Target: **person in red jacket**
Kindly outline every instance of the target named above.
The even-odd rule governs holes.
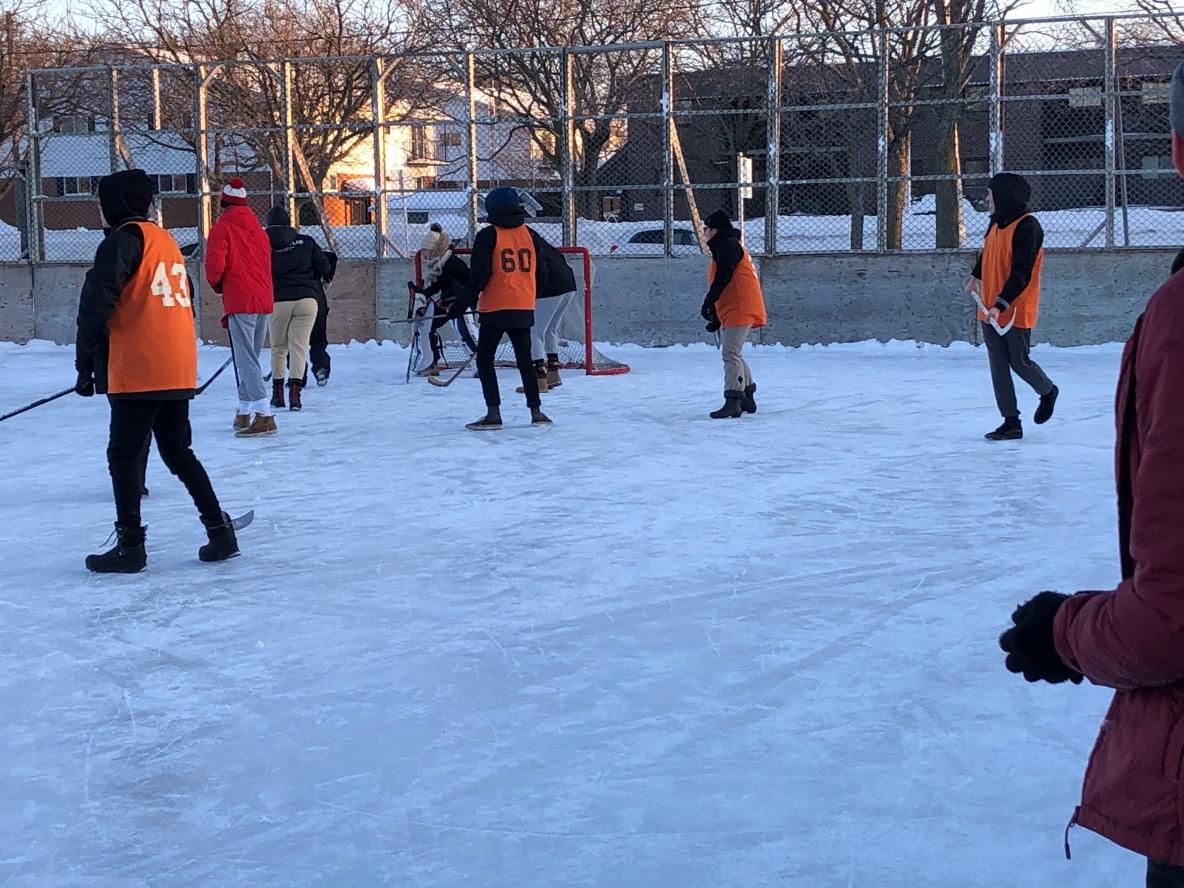
[[[256,437],[276,434],[277,427],[273,416],[260,362],[260,355],[268,330],[268,316],[273,312],[273,292],[270,242],[258,219],[247,204],[247,194],[243,181],[236,176],[224,187],[220,202],[223,212],[209,234],[205,262],[205,272],[210,286],[222,296],[224,307],[223,325],[228,329],[238,388],[239,403],[233,426],[238,437]]]
[[[101,178],[97,191],[105,236],[83,283],[77,317],[75,392],[85,397],[106,393],[112,410],[107,457],[116,506],[116,546],[107,552],[86,557],[86,568],[97,573],[135,573],[146,567],[145,528],[141,524],[142,475],[150,437],[156,438],[158,451],[169,470],[183,482],[198,509],[210,542],[198,551],[202,562],[223,561],[239,553],[234,527],[220,505],[207,473],[193,451],[188,405],[195,393],[197,368],[195,328],[189,282],[181,252],[170,234],[148,219],[156,185],[143,170],[133,168]]]
[[[1118,381],[1116,463],[1122,581],[1115,590],[1084,592],[1071,596],[1044,591],[1014,611],[1013,624],[1000,638],[1008,669],[1032,682],[1089,681],[1116,690],[1086,773],[1082,801],[1072,821],[1148,858],[1148,888],[1184,888],[1184,412],[1179,399],[1184,387],[1184,273],[1177,272],[1152,295],[1125,348]],[[1171,94],[1173,157],[1177,171],[1184,177],[1184,68],[1182,64],[1173,75]]]

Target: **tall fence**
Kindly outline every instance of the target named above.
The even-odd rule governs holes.
[[[1072,249],[1173,246],[1184,240],[1184,187],[1172,171],[1167,98],[1171,71],[1184,53],[1145,17],[1118,16],[554,49],[491,50],[407,56],[288,59],[26,71],[27,125],[13,158],[0,160],[0,261],[56,262],[89,259],[102,235],[94,197],[99,177],[123,168],[143,168],[158,181],[157,218],[183,243],[201,243],[215,216],[222,184],[239,175],[260,215],[277,205],[344,257],[387,258],[413,254],[428,223],[439,222],[463,245],[480,225],[482,192],[497,185],[514,185],[528,194],[541,232],[556,243],[585,246],[595,254],[679,256],[700,253],[696,219],[720,207],[743,219],[746,244],[755,253],[935,251],[979,244],[987,225],[986,186],[990,175],[1006,169],[1028,176],[1049,247]]]

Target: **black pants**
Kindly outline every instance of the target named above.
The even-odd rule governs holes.
[[[1149,860],[1147,877],[1146,888],[1184,888],[1184,868],[1172,866]]]
[[[1018,418],[1020,414],[1012,374],[1013,372],[1029,385],[1042,397],[1050,393],[1054,386],[1040,366],[1030,359],[1031,330],[1014,327],[1003,337],[990,324],[983,323],[984,342],[987,347],[994,392],[1000,413],[1005,418]]]
[[[220,520],[221,508],[206,472],[191,449],[192,437],[189,419],[189,400],[164,400],[112,399],[110,433],[107,455],[116,504],[117,524],[127,527],[139,527],[141,523],[140,502],[145,443],[150,434],[155,437],[160,457],[171,472],[179,478],[188,490],[204,522],[212,524]]]
[[[504,336],[509,336],[525,391],[528,406],[536,408],[542,405],[531,356],[530,328],[503,329],[494,327],[487,323],[481,323],[477,346],[477,365],[485,402],[488,407],[499,407],[501,403],[495,368],[496,351]]]
[[[314,373],[323,369],[326,376],[329,374],[331,362],[327,347],[328,343],[327,330],[327,318],[329,310],[327,300],[323,297],[318,297],[318,310],[310,338],[309,362]],[[304,380],[307,381],[307,367]]]

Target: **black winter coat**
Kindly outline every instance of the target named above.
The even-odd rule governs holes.
[[[315,240],[298,232],[290,226],[269,226],[266,230],[271,246],[272,275],[275,301],[280,302],[311,298],[319,300],[324,299],[323,282],[331,276],[330,262]]]
[[[469,267],[461,258],[453,253],[444,264],[439,275],[435,281],[423,290],[424,295],[430,297],[441,296],[440,301],[447,309],[459,301],[463,303],[463,298],[471,275]]]

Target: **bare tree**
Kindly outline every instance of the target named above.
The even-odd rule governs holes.
[[[111,42],[133,49],[141,60],[187,66],[205,63],[217,68],[206,85],[211,127],[227,136],[214,144],[218,151],[233,151],[240,145],[242,162],[253,160],[269,169],[278,181],[284,180],[285,155],[282,59],[293,59],[290,102],[297,155],[307,163],[307,177],[302,166],[293,171],[298,190],[313,194],[324,190],[330,170],[371,136],[372,55],[389,56],[393,69],[387,79],[385,115],[393,106],[405,106],[422,94],[427,82],[407,54],[423,47],[419,11],[407,0],[107,0],[99,13]],[[192,86],[188,72],[175,90],[175,131],[193,143]]]
[[[578,211],[587,218],[595,218],[600,165],[623,136],[622,121],[633,100],[646,93],[645,86],[659,69],[661,52],[651,48],[613,48],[617,45],[677,37],[693,33],[694,19],[685,0],[516,0],[508,6],[504,0],[458,0],[447,7],[445,23],[451,44],[468,47],[560,47],[605,46],[603,50],[572,54],[572,91],[568,111],[574,115],[573,178],[579,192]],[[481,55],[478,60],[478,81],[514,119],[529,123],[535,143],[543,155],[557,170],[563,162],[564,71],[562,53],[554,48]]]

